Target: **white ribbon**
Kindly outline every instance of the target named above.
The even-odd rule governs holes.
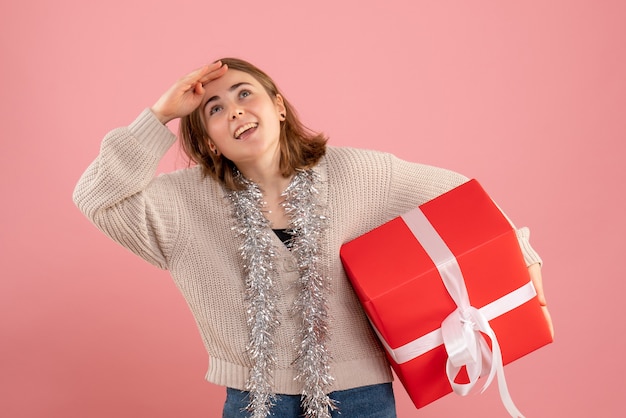
[[[443,344],[442,329],[438,328],[406,344],[394,349],[389,346],[379,333],[379,337],[392,358],[398,364],[402,364],[422,355],[431,350]],[[498,317],[533,298],[537,294],[531,281],[527,284],[479,309],[479,311],[488,321]]]
[[[537,294],[531,281],[525,285],[480,309],[471,306],[462,273],[454,255],[421,210],[417,208],[402,216],[404,221],[436,265],[445,286],[458,308],[443,321],[440,329],[435,330],[401,347],[392,350],[382,337],[381,340],[393,359],[399,364],[406,362],[444,343],[448,356],[446,367],[446,374],[454,392],[462,396],[467,395],[477,382],[480,376],[488,375],[481,390],[481,394],[497,375],[500,397],[505,407],[512,417],[524,417],[513,403],[506,384],[500,347],[496,336],[488,321],[507,312],[533,298]],[[453,381],[463,366],[465,366],[469,377],[469,383],[459,384]],[[491,340],[491,351],[482,333],[487,335]]]

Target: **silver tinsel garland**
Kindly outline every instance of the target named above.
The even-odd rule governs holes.
[[[298,347],[297,365],[298,369],[297,379],[303,383],[302,405],[306,418],[330,418],[329,410],[336,407],[325,391],[332,382],[327,348],[329,319],[326,299],[330,282],[324,274],[320,259],[321,236],[327,222],[318,203],[315,185],[319,180],[317,174],[311,170],[297,172],[289,186],[283,194],[285,211],[290,220],[289,231],[293,236],[291,250],[297,260],[300,274],[298,295],[294,305],[295,313],[301,322],[299,335],[300,341],[293,341]],[[246,275],[246,294],[248,325],[250,333],[247,351],[253,364],[246,388],[251,393],[248,408],[253,414],[253,418],[264,418],[269,416],[275,397],[272,386],[273,373],[276,362],[274,351],[274,337],[276,329],[279,325],[277,303],[279,296],[275,290],[274,281],[277,276],[275,262],[276,252],[272,245],[271,225],[263,215],[264,202],[262,192],[259,187],[239,174],[238,178],[245,186],[245,190],[229,192],[228,196],[234,207],[234,213],[237,223],[235,230],[244,238],[240,248]]]

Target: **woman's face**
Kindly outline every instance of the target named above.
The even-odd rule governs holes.
[[[280,121],[284,118],[281,114],[285,112],[281,95],[272,98],[258,81],[250,74],[240,71],[229,69],[223,76],[205,85],[205,95],[202,103],[205,126],[210,139],[220,153],[237,165],[254,163],[267,158],[277,158],[279,154]]]

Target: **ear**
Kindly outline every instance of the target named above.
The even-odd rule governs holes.
[[[218,154],[218,150],[216,146],[213,142],[214,141],[209,141],[209,148],[213,154],[214,153],[216,155]]]
[[[282,120],[284,120],[284,115],[286,115],[286,107],[284,103],[283,97],[279,94],[276,94],[275,103],[277,111],[278,114],[282,116]]]

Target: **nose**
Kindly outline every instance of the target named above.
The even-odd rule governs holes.
[[[239,108],[234,108],[231,114],[231,120],[234,120],[242,116],[243,114],[243,110]]]

